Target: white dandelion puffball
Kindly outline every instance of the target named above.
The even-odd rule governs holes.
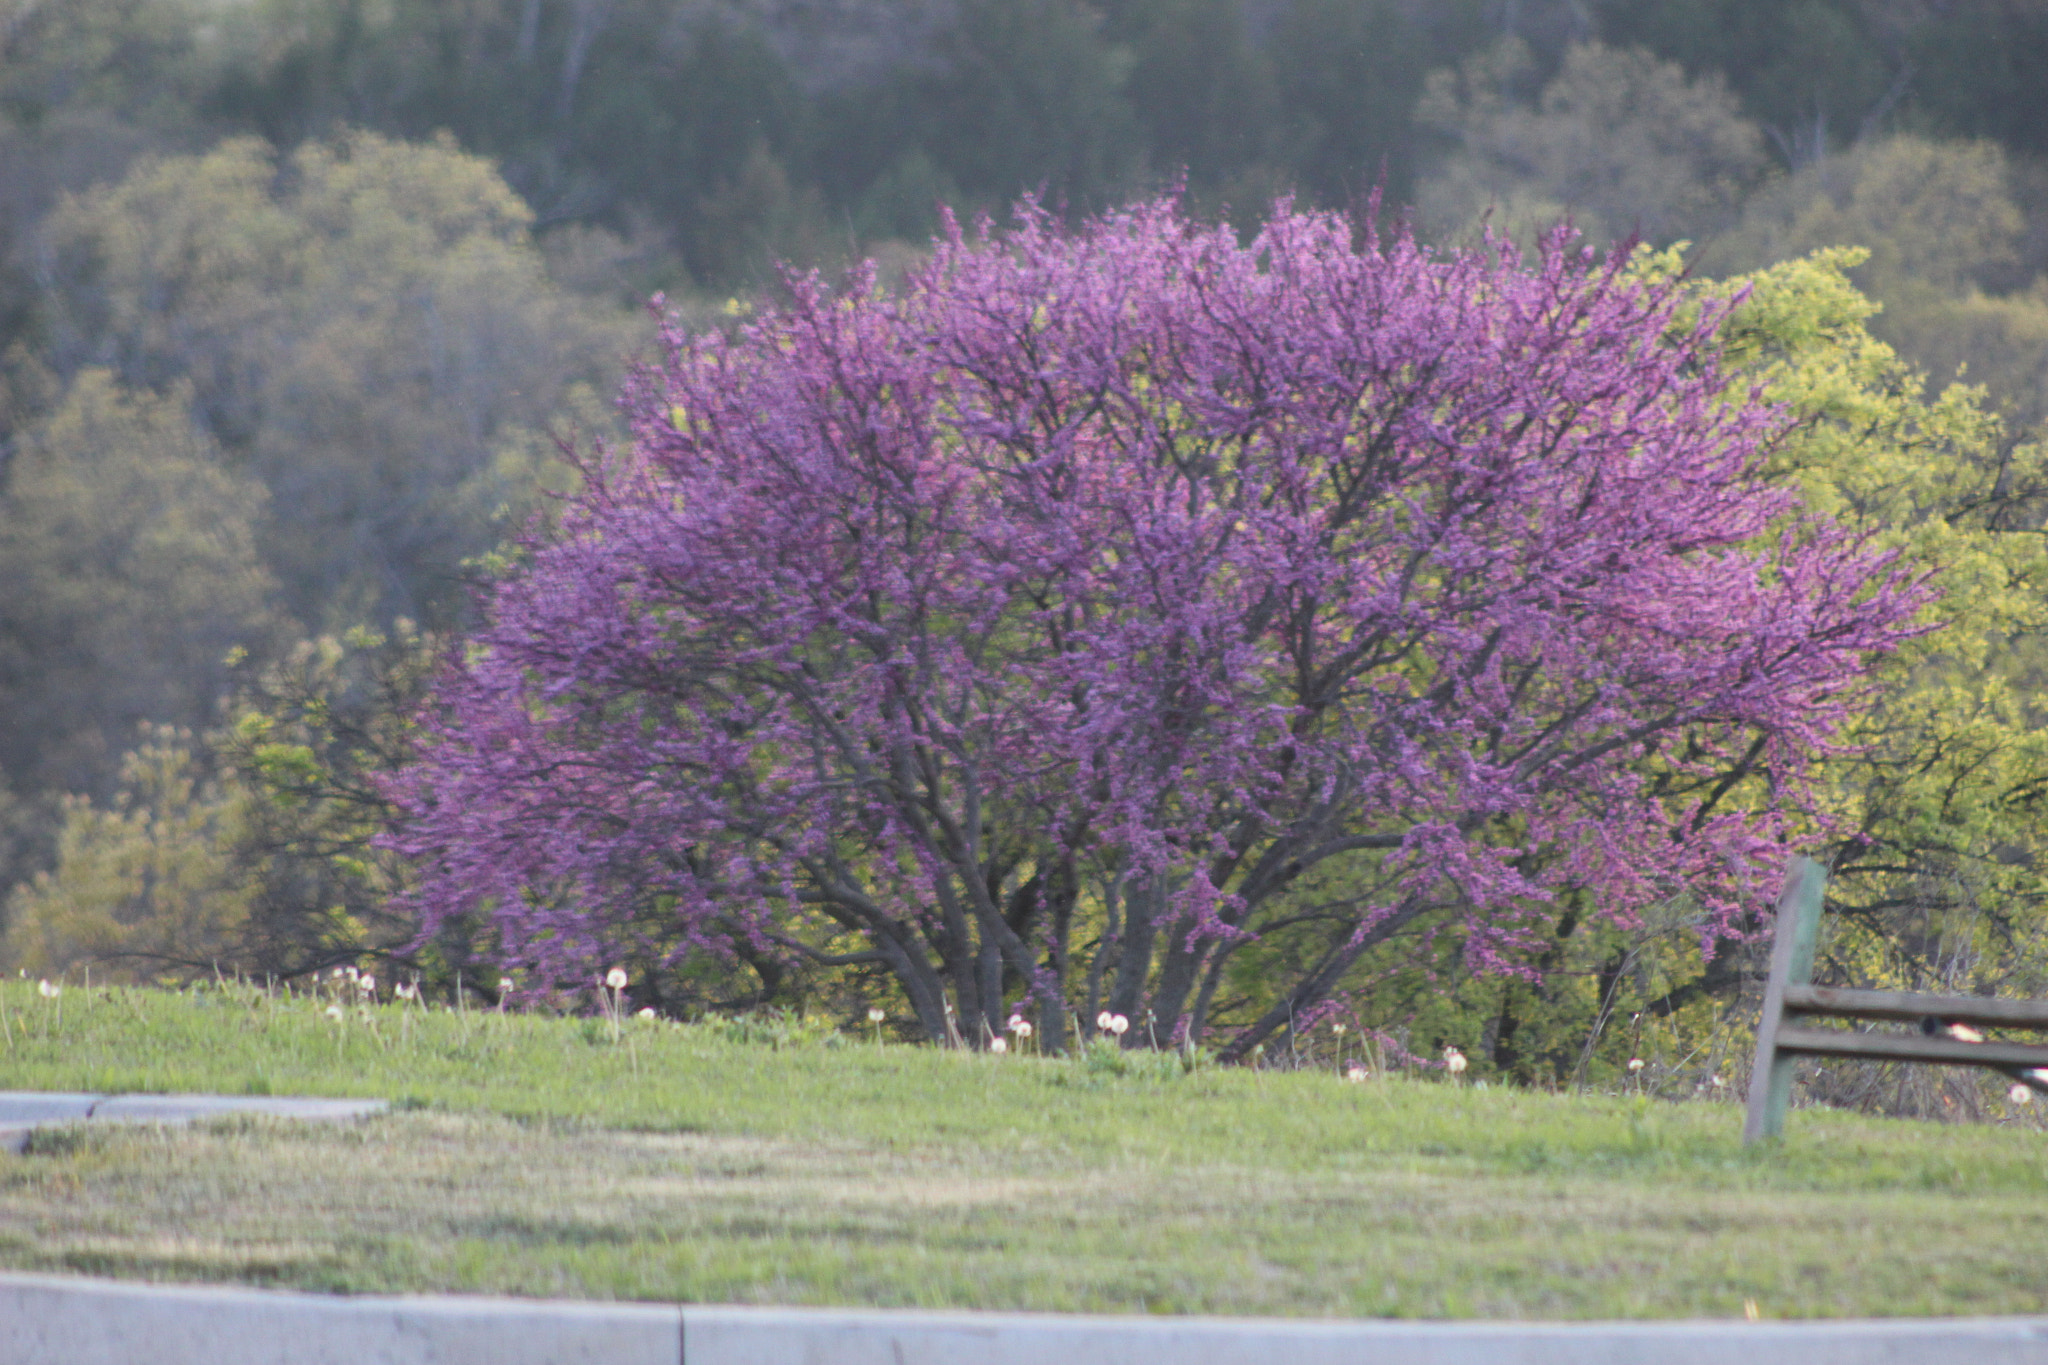
[[[1034,1027],[1027,1021],[1019,1019],[1013,1024],[1012,1029],[1020,1039],[1032,1037]]]
[[[1463,1053],[1454,1047],[1446,1047],[1445,1052],[1445,1065],[1451,1074],[1462,1074],[1467,1068],[1467,1060]]]
[[[46,979],[41,979],[38,983],[38,992],[41,997],[47,999],[54,998],[61,994],[61,986],[55,984]]]
[[[606,974],[605,983],[612,990],[623,990],[627,984],[627,975],[623,968],[614,967]]]
[[[325,1011],[328,1018],[338,1022],[344,1018],[344,1012],[340,1004],[330,1004]]]
[[[878,1007],[870,1007],[867,1012],[867,1019],[872,1024],[879,1024],[885,1020],[886,1016],[884,1011]]]
[[[511,978],[507,977],[501,977],[498,983],[498,990],[502,993],[511,993],[515,988],[515,984]]]
[[[1341,1022],[1332,1024],[1332,1028],[1335,1035],[1341,1038],[1346,1033],[1346,1025]]]
[[[638,1011],[636,1017],[645,1020],[653,1020],[658,1017],[653,1007],[648,1007],[644,1007]]]
[[[2033,1093],[2030,1087],[2022,1083],[2014,1083],[2009,1090],[2009,1098],[2012,1103],[2019,1104],[2030,1103]]]
[[[998,1035],[990,1040],[989,1049],[992,1053],[1000,1055],[1006,1053],[1008,1049],[1007,1041]]]
[[[1111,1025],[1111,1020],[1115,1017],[1107,1010],[1099,1013],[1096,1021],[1098,1028],[1106,1031],[1110,1029]]]
[[[1629,1059],[1627,1064],[1627,1068],[1631,1073],[1638,1072],[1644,1069],[1645,1063],[1643,1059],[1638,1057]]]
[[[1347,1082],[1356,1083],[1365,1082],[1369,1077],[1369,1073],[1363,1065],[1354,1063],[1345,1070],[1344,1077]]]
[[[1127,1030],[1129,1026],[1128,1018],[1120,1014],[1111,1014],[1108,1019],[1107,1027],[1112,1034],[1121,1037]]]

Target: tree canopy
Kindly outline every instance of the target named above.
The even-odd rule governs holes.
[[[1718,306],[1675,320],[1684,296],[1553,238],[1535,269],[1504,249],[1433,255],[1405,236],[1357,243],[1345,221],[1279,208],[1250,246],[1153,203],[1068,234],[1028,207],[1007,234],[950,237],[900,296],[811,286],[729,338],[670,336],[671,359],[634,388],[635,445],[590,474],[561,529],[494,593],[488,621],[443,683],[422,762],[397,787],[426,933],[479,916],[536,987],[579,980],[615,955],[794,954],[887,964],[931,1037],[988,1038],[1021,995],[1055,1041],[1105,1003],[1161,1041],[1202,1035],[1223,968],[1238,947],[1307,915],[1322,933],[1317,959],[1239,1022],[1234,1053],[1313,1014],[1361,952],[1448,914],[1477,968],[1515,971],[1547,901],[1583,889],[1621,920],[1680,885],[1706,906],[1705,939],[1734,931],[1799,821],[1820,818],[1809,779],[1860,703],[1867,660],[1905,641],[1929,589],[1766,472],[1785,423],[1716,363]],[[1348,893],[1313,908],[1290,895],[1306,874],[1342,864]]]
[[[61,379],[89,365],[109,368],[126,386],[153,391],[182,383],[203,430],[272,492],[272,534],[264,545],[295,615],[312,626],[409,616],[443,619],[462,608],[461,563],[496,542],[495,510],[529,497],[534,473],[512,457],[522,438],[562,410],[571,386],[616,373],[630,334],[617,317],[552,286],[528,232],[532,213],[487,163],[442,141],[413,146],[362,133],[302,147],[286,158],[256,139],[229,140],[200,156],[144,157],[118,182],[63,200],[44,225],[40,247],[49,336],[47,362]]]

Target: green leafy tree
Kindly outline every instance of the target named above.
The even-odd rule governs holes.
[[[1308,197],[1331,207],[1350,207],[1378,187],[1395,203],[1411,198],[1416,172],[1416,147],[1411,116],[1429,71],[1461,59],[1496,34],[1482,19],[1486,7],[1468,0],[1419,7],[1392,0],[1295,0],[1279,13],[1265,42],[1285,128],[1286,174]]]
[[[723,182],[698,205],[698,227],[689,257],[702,277],[759,289],[771,285],[784,262],[798,262],[823,267],[844,256],[850,243],[831,229],[822,195],[815,186],[793,183],[785,167],[758,141],[733,177]]]
[[[2025,431],[2048,417],[2048,294],[2027,276],[2025,229],[2016,169],[2005,151],[1990,142],[1936,142],[1912,136],[1870,142],[1788,176],[1754,197],[1737,228],[1702,251],[1698,264],[1712,274],[1751,269],[1836,245],[1863,248],[1864,256],[1851,273],[1861,289],[1883,306],[1869,326],[1913,365],[1944,383],[1962,374],[1983,385],[2015,429]]]
[[[981,204],[1004,202],[1020,189],[1043,188],[1051,198],[1068,200],[1077,208],[1105,204],[1130,191],[1144,163],[1133,114],[1122,92],[1123,64],[1118,54],[1097,39],[1097,16],[1074,0],[965,0],[955,23],[938,35],[933,72],[907,72],[905,97],[916,102],[922,147],[965,193]]]
[[[1170,175],[1185,174],[1190,189],[1198,195],[1260,212],[1283,185],[1285,151],[1281,104],[1269,52],[1255,43],[1243,5],[1233,0],[1155,0],[1151,3],[1122,6],[1110,25],[1110,39],[1127,44],[1131,63],[1124,90],[1140,122],[1155,169]]]
[[[107,364],[131,386],[189,382],[201,421],[235,461],[271,488],[276,517],[264,547],[299,618],[315,625],[415,615],[444,618],[461,605],[461,564],[496,540],[495,512],[530,498],[533,489],[505,485],[496,449],[548,424],[570,387],[612,373],[631,335],[623,318],[554,287],[529,236],[530,212],[487,164],[444,141],[415,146],[360,133],[277,157],[265,143],[232,139],[200,157],[147,158],[119,183],[65,200],[45,228],[46,292],[58,371]]]
[[[379,783],[413,756],[414,718],[439,655],[440,642],[401,620],[388,634],[364,629],[302,642],[275,663],[250,669],[238,688],[226,724],[208,737],[205,751],[226,782],[247,796],[224,854],[258,892],[241,944],[245,958],[265,971],[285,977],[315,971],[330,963],[394,950],[412,937],[413,927],[392,912],[392,899],[409,884],[406,866],[374,845],[392,810]],[[428,965],[441,975],[467,964],[467,945],[453,933],[442,940]]]
[[[1527,241],[1565,216],[1597,244],[1635,237],[1659,244],[1713,231],[1731,217],[1766,165],[1763,137],[1718,78],[1689,78],[1682,69],[1641,50],[1580,43],[1567,51],[1560,70],[1532,100],[1522,94],[1535,78],[1535,60],[1525,46],[1513,39],[1452,69],[1433,74],[1417,110],[1417,120],[1447,140],[1450,154],[1417,191],[1423,220],[1442,233],[1470,233],[1482,223]]]
[[[1740,96],[1747,113],[1764,125],[1784,161],[1796,166],[1814,161],[1878,128],[1912,91],[1918,63],[1912,44],[1916,29],[1941,22],[1933,14],[1947,8],[1876,0],[1595,0],[1593,7],[1608,41],[1643,46],[1689,70],[1721,72]]]
[[[2048,561],[2041,534],[2048,511],[2048,450],[2010,442],[1980,390],[1953,385],[1929,398],[1923,377],[1863,326],[1875,308],[1847,278],[1861,253],[1837,249],[1775,267],[1742,281],[1752,292],[1731,343],[1772,395],[1810,417],[1783,457],[1816,502],[1938,571],[1945,595],[1926,633],[1873,674],[1875,702],[1856,735],[1861,747],[1831,764],[1840,814],[1830,908],[1848,928],[1836,944],[1835,970],[1887,983],[2041,992],[2048,984],[2048,828],[2040,798],[2048,764],[2038,705],[2048,618]]]
[[[191,731],[157,726],[124,762],[119,787],[109,799],[67,798],[53,866],[16,890],[5,948],[11,965],[42,974],[85,966],[112,979],[178,980],[219,970],[288,978],[391,951],[410,940],[414,930],[391,913],[390,900],[407,885],[407,869],[373,844],[389,813],[377,783],[411,755],[412,718],[435,655],[435,642],[403,624],[389,636],[367,631],[303,642],[269,665],[245,659],[228,722],[196,740]],[[450,932],[418,966],[438,977],[460,969],[469,960],[460,934]]]
[[[1906,47],[1915,68],[1908,109],[1933,130],[1959,136],[1992,138],[2016,153],[2038,157],[2048,152],[2048,10],[2030,0],[1962,0],[1935,8],[1940,18],[1913,30]]]
[[[194,756],[190,733],[166,727],[155,732],[124,764],[122,791],[104,806],[78,795],[66,800],[55,871],[45,871],[15,890],[1,954],[9,965],[36,976],[56,976],[82,967],[109,981],[183,980],[244,967],[242,942],[259,890],[230,857],[245,803],[239,793],[209,781]]]
[[[264,649],[280,635],[276,584],[258,552],[267,499],[261,487],[223,465],[218,448],[188,417],[185,395],[126,391],[107,370],[81,371],[56,412],[30,433],[12,462],[0,508],[0,579],[10,586],[0,606],[0,764],[23,794],[75,791],[106,797],[141,722],[196,727],[209,723],[229,677],[226,655],[238,645]]]
[[[133,124],[191,126],[212,67],[196,36],[212,7],[187,0],[0,0],[0,118],[28,128],[66,110],[98,109]]]
[[[1876,292],[1910,282],[1947,295],[1994,285],[2017,265],[2023,224],[2006,155],[1987,142],[1941,143],[1912,136],[1869,142],[1775,182],[1746,205],[1740,224],[1707,252],[1703,264],[1711,270],[1754,269],[1834,246],[1857,246],[1866,249],[1855,278]]]
[[[12,441],[48,407],[27,398],[38,388],[36,351],[43,343],[36,311],[34,229],[63,193],[117,178],[138,155],[177,150],[205,134],[201,103],[212,65],[196,35],[206,10],[186,0],[0,0],[0,443]]]

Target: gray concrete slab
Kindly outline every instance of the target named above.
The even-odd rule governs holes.
[[[380,1099],[345,1099],[207,1095],[199,1094],[129,1094],[106,1097],[90,1112],[92,1122],[182,1122],[245,1113],[300,1120],[333,1121],[358,1118],[388,1110],[388,1102]]]
[[[0,1093],[0,1152],[22,1153],[36,1128],[68,1122],[117,1123],[182,1123],[240,1113],[248,1113],[304,1121],[340,1121],[386,1112],[389,1102],[378,1099],[346,1099],[184,1094],[163,1095],[147,1094],[123,1095],[20,1091]]]
[[[346,1297],[228,1288],[162,1286],[0,1272],[0,1361],[10,1365],[74,1365],[134,1361],[163,1365],[549,1365],[604,1361],[611,1365],[1709,1365],[2048,1365],[2048,1318],[1777,1322],[1474,1323],[1097,1317],[1023,1314],[560,1303],[472,1298]]]
[[[127,1284],[61,1277],[0,1274],[0,1363],[19,1365],[407,1365],[681,1365],[680,1311],[673,1307],[459,1298],[347,1297],[268,1291]]]
[[[33,1124],[86,1118],[105,1097],[100,1094],[23,1091],[0,1092],[0,1124]]]
[[[685,1365],[1729,1365],[2043,1365],[2048,1362],[2048,1318],[1854,1321],[1841,1322],[1445,1323],[1084,1317],[1045,1315],[684,1307]]]

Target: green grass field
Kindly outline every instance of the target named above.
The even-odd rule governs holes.
[[[0,1158],[0,1265],[22,1269],[362,1291],[451,1291],[655,1300],[1183,1313],[1542,1318],[1737,1316],[1752,1299],[1765,1317],[2048,1312],[2048,1135],[2032,1129],[1917,1125],[1802,1109],[1778,1147],[1743,1152],[1737,1105],[1544,1095],[1398,1078],[1350,1085],[1325,1072],[1112,1067],[1082,1061],[958,1054],[763,1027],[626,1022],[621,1043],[598,1021],[381,1009],[328,1019],[324,1003],[230,986],[181,993],[69,989],[55,1000],[0,982],[0,1088],[384,1096],[397,1103],[391,1116],[338,1127],[239,1119],[184,1129],[71,1128],[40,1133],[25,1156]]]

